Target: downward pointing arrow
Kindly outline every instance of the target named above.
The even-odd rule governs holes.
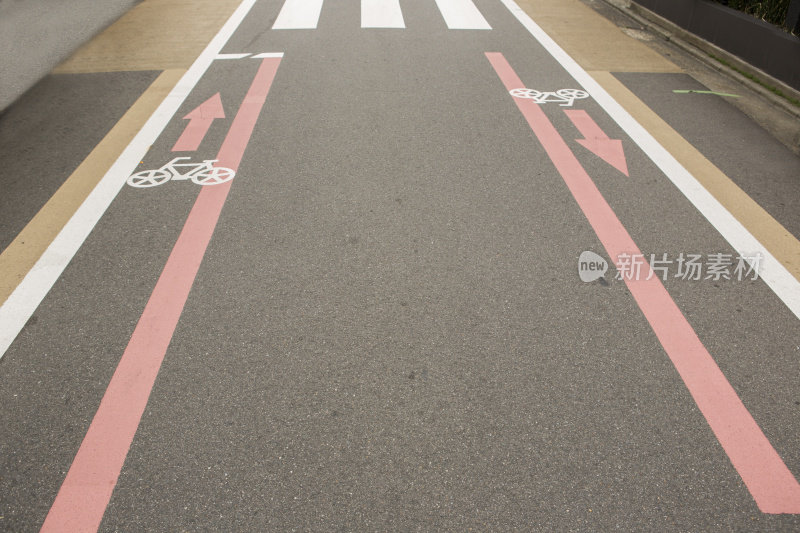
[[[190,121],[181,135],[173,147],[171,151],[195,151],[207,133],[214,119],[219,118],[225,118],[225,116],[222,104],[220,94],[216,94],[182,118]]]
[[[569,118],[584,137],[584,139],[576,139],[580,144],[627,176],[629,176],[626,160],[621,140],[613,140],[608,137],[588,114],[585,110],[564,110]]]

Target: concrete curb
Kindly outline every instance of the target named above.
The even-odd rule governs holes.
[[[752,76],[779,90],[788,97],[800,100],[800,92],[787,84],[710,42],[685,30],[667,19],[630,0],[602,0],[607,4],[619,10],[652,32],[666,40],[672,42],[683,50],[710,67],[744,85],[794,117],[800,119],[800,108],[731,68],[713,59],[712,55],[725,61],[740,71]]]

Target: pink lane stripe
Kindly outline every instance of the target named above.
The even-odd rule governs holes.
[[[655,274],[650,280],[626,280],[626,284],[707,421],[762,512],[767,513],[800,513],[800,485],[772,446],[666,290]],[[639,254],[638,248],[597,188],[541,108],[530,100],[514,98],[515,102],[556,167],[611,258],[624,254]],[[508,91],[525,86],[501,53],[486,53],[488,59]]]
[[[202,188],[105,393],[101,403],[42,527],[44,532],[90,532],[98,529],[150,395],[152,388],[232,183],[226,183]],[[218,155],[219,165],[237,169],[250,138],[280,62],[280,58],[268,58],[263,61],[223,144]]]

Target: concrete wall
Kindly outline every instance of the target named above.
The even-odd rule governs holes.
[[[633,0],[638,4],[658,14],[690,32],[720,47],[800,91],[800,38],[756,18],[708,0]]]
[[[82,44],[101,31],[141,0],[0,0],[0,82],[0,110],[4,109],[29,88],[49,72]]]

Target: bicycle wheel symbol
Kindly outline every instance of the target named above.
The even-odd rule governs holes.
[[[228,181],[234,177],[235,171],[229,168],[223,167],[212,167],[198,172],[191,177],[191,180],[195,183],[201,185],[214,185],[223,183]]]
[[[141,171],[132,175],[127,179],[127,183],[131,186],[139,188],[153,187],[162,184],[171,179],[172,175],[168,171],[161,169],[149,170]]]
[[[563,98],[572,100],[577,99],[583,99],[588,97],[588,93],[584,91],[575,89],[561,89],[556,92],[557,95]]]
[[[541,96],[541,92],[533,89],[523,88],[519,88],[508,91],[511,95],[519,98],[532,99],[536,100]]]

